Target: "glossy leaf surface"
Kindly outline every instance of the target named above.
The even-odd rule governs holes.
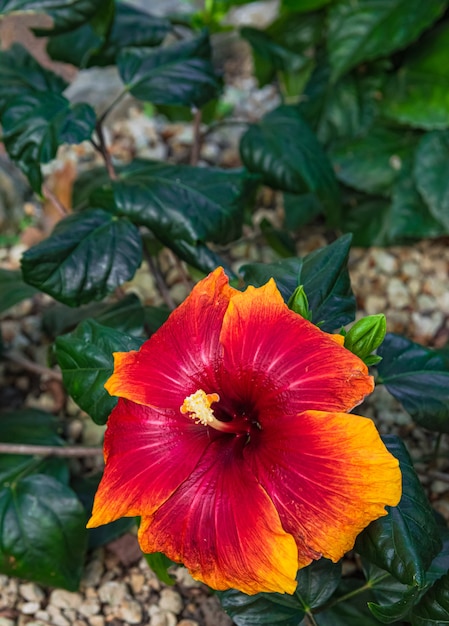
[[[403,479],[403,491],[401,501],[397,507],[386,507],[389,514],[373,522],[358,536],[355,549],[371,562],[393,575],[397,580],[406,585],[424,587],[426,583],[426,572],[435,556],[439,553],[441,546],[440,535],[428,500],[403,442],[397,436],[389,435],[383,438],[388,449],[399,461]]]
[[[183,41],[155,50],[148,48],[129,48],[121,53],[118,58],[118,69],[125,84],[130,93],[137,98],[150,101],[154,104],[184,106],[200,108],[207,102],[217,96],[221,86],[221,82],[214,70],[211,60],[211,50],[208,36],[204,34],[199,37],[189,41]]]
[[[55,349],[56,357],[61,368],[64,382],[67,390],[78,405],[91,416],[94,421],[99,424],[104,424],[117,402],[117,398],[111,396],[104,388],[104,384],[113,372],[113,352],[136,350],[140,347],[142,341],[113,329],[102,325],[92,320],[86,320],[80,324],[74,332],[56,338]]]
[[[339,0],[329,7],[329,24],[328,47],[334,78],[343,74],[360,63],[382,57],[404,47],[415,40],[424,30],[440,17],[446,7],[446,0],[440,0],[424,3],[420,0],[360,0],[353,2],[346,0]]]
[[[449,571],[428,591],[417,606],[413,610],[411,618],[411,622],[412,626],[442,626],[449,623]]]
[[[25,283],[22,278],[20,271],[3,269],[0,268],[0,313],[2,313],[21,301],[33,296],[38,292],[35,288]]]
[[[29,579],[53,587],[61,587],[74,591],[78,588],[83,569],[87,534],[85,527],[86,517],[84,509],[72,490],[51,476],[40,474],[33,474],[21,478],[0,488],[0,514],[2,521],[0,536],[0,569],[5,574]]]
[[[444,355],[413,342],[402,336],[388,333],[378,353],[383,359],[378,368],[381,383],[385,385],[388,390],[404,407],[410,414],[415,421],[423,427],[441,432],[449,432],[449,361]]]
[[[75,306],[102,298],[124,282],[132,278],[141,261],[142,252],[140,235],[136,227],[125,219],[120,219],[101,209],[92,209],[79,214],[74,214],[60,221],[49,238],[25,252],[22,258],[22,272],[26,281],[62,302],[71,306]]]
[[[70,3],[65,0],[0,0],[0,14],[5,15],[13,13],[21,13],[42,14],[49,15],[53,21],[53,25],[52,32],[64,32],[77,26],[90,18],[95,13],[98,8],[99,0],[70,0]]]
[[[414,169],[414,175],[418,189],[425,201],[433,217],[444,226],[445,230],[449,233],[449,186],[448,182],[449,172],[449,131],[427,133],[423,136],[420,142],[416,153]]]
[[[27,177],[34,191],[40,192],[42,181],[42,176],[40,165],[48,162],[56,156],[57,148],[64,143],[79,143],[90,138],[95,126],[96,119],[94,110],[87,104],[76,104],[72,106],[67,99],[58,93],[30,92],[9,100],[1,118],[3,129],[3,140],[9,155],[22,170]]]
[[[313,192],[318,196],[330,221],[338,219],[339,213],[339,191],[333,171],[327,157],[311,129],[301,116],[295,106],[281,106],[264,116],[258,124],[251,125],[241,140],[240,149],[243,162],[250,171],[261,175],[265,184],[279,190],[298,194]]]

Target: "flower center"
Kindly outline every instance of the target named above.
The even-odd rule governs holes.
[[[185,414],[189,413],[191,418],[195,420],[196,422],[205,425],[211,425],[216,419],[211,408],[211,404],[220,400],[218,393],[206,394],[201,388],[194,393],[187,397],[185,399],[180,409],[181,413]]]
[[[196,392],[186,397],[180,408],[181,414],[188,414],[198,424],[211,427],[218,431],[239,435],[248,433],[248,424],[246,419],[231,419],[231,421],[222,421],[215,416],[211,407],[212,403],[219,402],[220,396],[216,393],[206,394],[202,389],[198,389]]]

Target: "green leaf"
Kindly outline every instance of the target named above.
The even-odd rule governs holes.
[[[390,118],[401,123],[428,130],[435,129],[443,129],[449,127],[449,96],[447,86],[449,78],[449,69],[446,61],[449,42],[449,25],[447,21],[422,38],[419,42],[407,55],[404,65],[391,77],[387,83],[382,104],[382,112]],[[428,4],[436,7],[440,2]]]
[[[343,77],[335,83],[330,80],[331,69],[327,60],[322,58],[313,73],[305,88],[303,96],[298,106],[300,112],[311,126],[321,143],[328,144],[339,137],[347,140],[367,133],[375,120],[379,109],[379,96],[385,79],[385,75],[389,67],[385,61],[375,63],[368,74],[354,73]]]
[[[315,193],[322,203],[329,221],[336,222],[339,217],[339,189],[330,162],[315,136],[296,108],[291,106],[281,106],[265,115],[259,123],[251,125],[241,139],[240,150],[243,162],[250,171],[261,174],[266,185],[288,192],[299,194],[310,192]]]
[[[51,32],[65,32],[83,23],[87,20],[97,11],[99,0],[70,0],[70,3],[65,0],[0,0],[0,15],[5,15],[13,13],[42,14],[49,15],[53,21],[53,27]],[[44,35],[46,31],[37,31]]]
[[[416,137],[414,133],[394,130],[377,125],[367,135],[360,138],[341,140],[333,144],[330,153],[331,159],[338,179],[345,184],[363,192],[391,196],[393,183],[398,179],[404,168],[404,162],[409,161],[416,142]]]
[[[427,592],[417,606],[412,610],[411,621],[412,626],[442,626],[449,623],[449,571]]]
[[[378,382],[385,385],[388,390],[404,407],[410,414],[415,422],[426,428],[440,432],[449,433],[449,367],[447,359],[434,350],[426,348],[402,336],[388,333],[378,353],[383,359],[378,368],[379,376]]]
[[[147,48],[129,48],[121,52],[118,58],[117,63],[120,74],[127,88],[134,97],[157,104],[186,106],[199,108],[217,96],[221,88],[221,82],[215,71],[211,61],[211,51],[209,38],[206,32],[199,37],[188,41],[180,42],[154,50]]]
[[[323,558],[313,562],[308,566],[299,570],[296,578],[298,582],[298,586],[295,594],[299,599],[305,611],[308,612],[312,609],[316,609],[321,607],[326,603],[336,590],[341,580],[341,563],[333,563],[327,559]]]
[[[105,194],[112,192],[114,209],[117,214],[126,216],[136,224],[146,226],[159,238],[165,242],[183,240],[191,244],[209,241],[216,243],[227,243],[238,238],[241,234],[243,211],[249,191],[254,185],[254,179],[242,170],[222,170],[215,168],[195,167],[140,160],[135,160],[132,164],[121,172],[118,180],[100,190],[101,194],[93,193],[92,201],[106,205]]]
[[[104,424],[117,402],[117,398],[111,396],[104,388],[104,384],[113,372],[113,352],[138,350],[143,341],[102,325],[92,320],[88,320],[81,323],[74,332],[58,337],[55,343],[55,354],[62,371],[64,385],[69,393],[82,410],[88,413],[97,424]]]
[[[169,559],[165,554],[158,552],[154,553],[144,555],[147,562],[149,566],[156,575],[160,581],[167,585],[171,586],[175,584],[175,580],[168,572],[168,568],[174,565],[174,562]]]
[[[0,412],[0,439],[3,443],[57,446],[63,446],[66,442],[58,435],[59,427],[58,420],[54,416],[39,410],[31,409],[25,409],[20,411]],[[0,482],[6,486],[19,476],[24,476],[31,473],[41,473],[50,475],[64,484],[68,484],[69,478],[69,469],[67,459],[52,457],[37,457],[32,455],[0,454]]]
[[[88,549],[95,549],[108,543],[127,532],[137,525],[135,518],[130,518],[126,517],[101,526],[97,528],[88,529]],[[83,506],[88,517],[91,516],[94,498],[103,473],[93,475],[75,477],[71,484],[72,489],[75,491]]]
[[[235,590],[229,590],[218,594],[223,607],[226,612],[237,626],[299,626],[305,614],[301,603],[298,598],[294,595],[271,593],[260,593],[256,595],[250,596]]]
[[[402,477],[402,497],[397,507],[387,507],[388,514],[371,523],[359,536],[356,543],[356,549],[364,558],[390,573],[403,584],[423,588],[426,583],[426,572],[435,556],[439,553],[441,546],[440,537],[432,510],[405,446],[399,438],[393,435],[382,437],[388,449],[399,461]],[[385,357],[381,364],[385,362]]]
[[[356,322],[351,328],[345,336],[344,346],[363,360],[379,347],[385,338],[386,330],[386,319],[384,314],[378,314],[364,317]]]
[[[151,334],[157,331],[168,318],[170,314],[170,309],[163,307],[147,306],[144,308],[145,314],[145,328],[148,329]]]
[[[73,491],[69,488],[50,476],[35,473],[19,479],[0,489],[0,515],[2,522],[0,533],[0,571],[7,575],[23,578],[54,587],[61,587],[74,591],[78,588],[83,569],[87,536],[85,511]]]
[[[330,608],[316,614],[315,619],[319,626],[379,626],[379,622],[371,615],[367,606],[367,602],[373,599],[372,591],[368,589],[365,591],[361,590],[360,580],[347,579],[343,580],[337,592],[331,602],[336,604]],[[348,594],[353,594],[349,601],[338,602],[338,598],[346,596]],[[305,624],[300,625],[305,626]]]
[[[43,68],[25,48],[15,42],[8,51],[0,51],[0,114],[2,114],[8,101],[18,96],[22,96],[28,92],[39,92],[43,94],[48,92],[60,94],[67,87],[67,83],[63,78],[51,71]]]
[[[9,155],[23,171],[35,191],[40,192],[42,181],[41,164],[46,163],[53,159],[59,146],[64,143],[79,143],[90,138],[95,126],[96,119],[94,110],[86,103],[71,105],[69,101],[58,93],[28,92],[7,101],[6,107],[1,117],[4,144]]]
[[[277,73],[290,75],[301,76],[301,80],[295,80],[295,88],[287,93],[291,96],[301,93],[305,83],[308,79],[315,64],[314,55],[314,47],[321,37],[322,29],[322,16],[315,13],[308,15],[290,13],[277,19],[264,31],[250,27],[245,27],[240,30],[241,35],[252,47],[256,79],[257,77],[260,87],[270,82],[276,77]],[[280,76],[283,80],[285,88],[286,77]]]
[[[297,313],[309,321],[311,316],[308,301],[303,285],[299,285],[294,291],[287,303],[289,308],[296,313]]]
[[[265,284],[269,279],[273,277],[285,301],[288,301],[297,287],[302,284],[306,294],[313,323],[319,324],[324,331],[332,331],[353,321],[355,314],[355,299],[351,289],[349,274],[347,268],[347,264],[351,241],[351,235],[345,235],[337,240],[332,244],[308,254],[304,259],[289,259],[269,264],[256,263],[243,265],[240,269],[246,283],[258,286]]]
[[[74,328],[80,322],[89,318],[94,318],[99,323],[130,335],[142,336],[145,314],[144,309],[138,297],[134,294],[128,294],[122,299],[111,304],[97,303],[75,308],[60,304],[56,304],[44,311],[42,321],[44,331],[51,337],[55,337]]]
[[[347,324],[354,320],[356,308],[355,298],[351,288],[350,278],[347,266],[352,239],[351,235],[344,235],[331,244],[312,252],[305,257],[301,271],[301,281],[307,295],[312,316],[312,320],[315,324],[319,324],[322,329],[329,332]]]
[[[368,606],[372,614],[382,623],[391,623],[406,618],[412,607],[423,593],[416,585],[410,586],[401,583],[388,573],[370,563],[364,568],[367,584],[373,591],[376,602],[369,602]]]
[[[322,206],[317,197],[313,194],[292,194],[284,192],[283,199],[285,218],[285,227],[290,231],[299,229],[303,226],[309,223],[315,218],[323,212]]]
[[[22,258],[22,270],[24,278],[27,282],[71,307],[102,298],[124,282],[131,279],[141,262],[142,251],[140,234],[135,226],[125,219],[120,219],[101,209],[92,209],[78,214],[74,214],[60,221],[49,238],[26,251]]]
[[[444,225],[446,232],[449,232],[449,186],[447,181],[449,173],[449,131],[428,133],[422,137],[415,155],[414,175],[418,189],[427,204],[431,213],[437,221]]]
[[[72,64],[78,67],[104,66],[115,64],[119,53],[124,47],[156,46],[160,44],[171,29],[171,24],[167,19],[152,15],[133,6],[122,2],[117,2],[111,25],[104,38],[98,35],[94,15],[94,20],[89,23],[85,23],[69,33],[48,38],[47,51],[52,59]],[[102,14],[101,7],[98,13]]]
[[[376,2],[369,0],[358,0],[354,2],[346,0],[339,0],[331,5],[328,15],[329,21],[328,47],[334,80],[362,62],[384,57],[416,40],[421,33],[440,17],[447,5],[446,0],[434,0],[425,4],[420,0],[391,0]]]
[[[281,11],[287,11],[306,12],[318,9],[328,4],[334,0],[281,0]]]
[[[24,282],[21,275],[20,271],[4,269],[0,268],[0,313],[2,313],[21,301],[34,296],[37,292],[37,290]]]

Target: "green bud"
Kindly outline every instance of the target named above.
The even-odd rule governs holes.
[[[293,311],[308,320],[312,319],[311,318],[311,312],[309,309],[308,300],[302,285],[299,285],[295,290],[290,298],[288,302],[288,307]]]
[[[367,358],[374,350],[380,346],[384,339],[386,332],[386,320],[384,314],[379,314],[366,317],[355,323],[345,336],[344,346],[364,361],[368,360],[369,364],[374,364],[373,360],[377,362],[381,359]]]

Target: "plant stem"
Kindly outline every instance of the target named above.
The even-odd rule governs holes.
[[[62,382],[62,374],[58,371],[49,368],[38,364],[31,361],[25,357],[15,353],[12,352],[4,354],[5,358],[14,363],[21,366],[25,369],[36,374],[43,375],[49,378]]]
[[[96,130],[98,137],[99,143],[92,141],[92,143],[96,149],[100,152],[105,162],[106,169],[111,180],[117,180],[117,175],[114,168],[112,161],[111,155],[106,145],[101,119],[96,123]]]
[[[202,140],[201,128],[202,114],[202,109],[193,109],[194,116],[193,123],[193,141],[192,148],[190,156],[190,165],[196,166],[198,162],[201,148]]]
[[[85,457],[98,456],[103,454],[102,447],[73,446],[59,446],[23,444],[0,443],[0,454],[30,455],[64,457]]]
[[[249,125],[248,120],[244,120],[234,119],[225,119],[215,122],[211,123],[209,126],[204,132],[202,136],[204,137],[214,132],[218,128],[222,126],[231,125]]]
[[[112,102],[98,119],[97,124],[102,125],[104,122],[106,118],[112,110],[120,101],[123,97],[128,94],[128,89],[124,89]]]
[[[327,610],[340,603],[348,600],[372,588],[374,584],[380,582],[390,575],[386,573],[373,580],[368,580],[365,584],[358,588],[339,597],[320,607],[319,612]]]
[[[164,279],[159,267],[152,257],[147,251],[144,245],[144,255],[148,263],[150,269],[154,277],[159,291],[166,305],[172,310],[176,309],[176,304],[173,299],[167,286]]]
[[[306,618],[308,622],[309,622],[311,626],[319,626],[313,615],[310,611],[307,611],[306,614]]]
[[[46,199],[49,200],[61,215],[62,217],[66,217],[70,213],[68,209],[64,206],[54,193],[43,183],[42,190],[43,194]]]

